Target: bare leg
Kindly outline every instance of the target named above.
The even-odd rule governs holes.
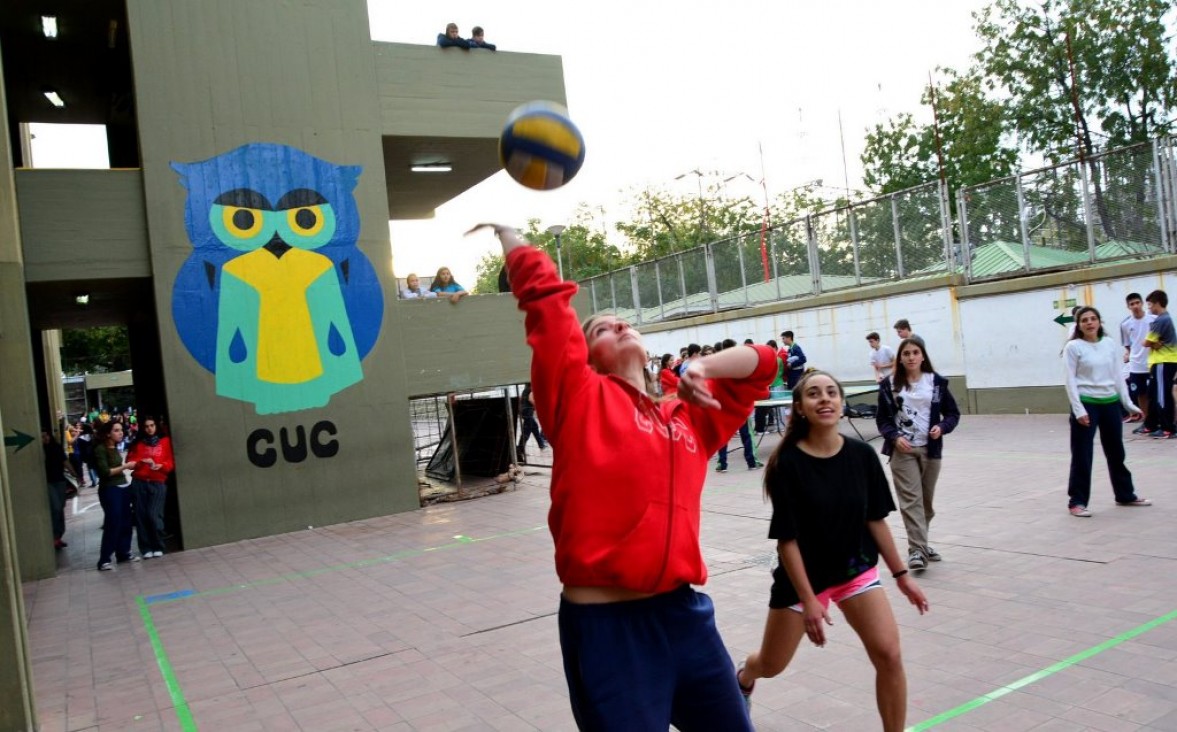
[[[901,657],[899,632],[886,593],[881,589],[875,589],[850,598],[839,605],[850,626],[859,636],[876,671],[876,699],[885,732],[903,732],[906,718],[907,688],[905,673]]]
[[[772,678],[782,672],[791,660],[805,634],[804,622],[802,614],[787,609],[769,609],[761,649],[748,656],[737,678],[742,687],[747,689],[759,678]]]

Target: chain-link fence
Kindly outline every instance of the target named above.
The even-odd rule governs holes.
[[[958,196],[958,214],[963,234],[962,249],[968,257],[967,273],[970,281],[1001,278],[1029,272],[1085,266],[1101,262],[1157,256],[1173,251],[1174,205],[1172,194],[1173,148],[1170,140],[1158,140],[963,189]]]
[[[933,182],[883,196],[809,214],[753,234],[726,239],[582,281],[591,295],[594,312],[609,312],[639,324],[797,298],[866,284],[963,272],[970,282],[1124,259],[1151,257],[1177,250],[1177,144],[1167,138],[958,190],[954,214],[945,184]]]

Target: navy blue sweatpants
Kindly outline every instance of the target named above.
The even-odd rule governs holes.
[[[616,732],[666,730],[669,723],[682,732],[753,732],[737,682],[734,667],[715,626],[713,605],[709,597],[686,586],[648,599],[604,604],[575,604],[561,598],[559,617],[560,639],[573,714],[580,730]]]

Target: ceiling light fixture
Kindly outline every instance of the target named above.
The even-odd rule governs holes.
[[[44,37],[48,39],[56,39],[58,35],[57,16],[49,15],[42,15],[41,18],[42,29]]]
[[[52,89],[46,89],[43,93],[46,98],[57,108],[63,108],[65,104],[64,100],[60,97],[56,91]]]
[[[411,171],[417,173],[447,173],[452,171],[452,166],[448,163],[424,163],[422,164],[415,164],[411,166]]]

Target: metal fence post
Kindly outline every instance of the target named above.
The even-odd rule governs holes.
[[[616,314],[617,310],[617,305],[615,281],[616,272],[610,272],[608,276],[610,288],[611,306],[613,313]]]
[[[687,293],[686,289],[685,272],[681,253],[676,256],[680,282],[680,291],[682,307],[682,315],[688,315],[688,310]]]
[[[718,300],[717,281],[715,271],[714,255],[711,244],[704,244],[703,248],[708,291],[712,312],[718,312]]]
[[[848,207],[848,218],[854,264],[856,285],[862,285],[862,277],[857,225],[857,216],[853,207]]]
[[[745,267],[745,260],[740,239],[736,238],[736,246],[740,269],[742,289],[744,296],[744,304],[746,308],[750,302]]]
[[[1096,261],[1095,234],[1089,190],[1089,183],[1088,168],[1084,161],[1080,160],[1079,164],[1081,176],[1081,186],[1086,224],[1086,230],[1089,254],[1089,260],[1092,264]]]
[[[815,295],[820,294],[822,290],[821,279],[821,272],[820,259],[817,244],[816,230],[812,222],[812,217],[807,214],[804,218],[804,222],[806,230],[807,246],[812,283],[812,291]]]
[[[967,208],[967,189],[962,188],[957,190],[957,219],[960,232],[962,264],[967,282],[971,282],[973,277],[972,272],[972,260],[970,246],[970,239]]]
[[[596,288],[596,283],[598,278],[595,277],[589,280],[592,306],[592,311],[595,313],[599,311]]]
[[[1172,137],[1167,137],[1166,142],[1166,153],[1164,157],[1165,161],[1168,197],[1167,201],[1168,207],[1168,219],[1170,227],[1170,252],[1177,252],[1177,150]]]
[[[655,260],[654,265],[659,307],[660,315],[660,320],[665,320],[665,309],[662,291],[660,268],[660,262]]]
[[[1020,233],[1022,243],[1024,262],[1024,268],[1027,273],[1031,272],[1032,268],[1030,242],[1029,237],[1027,215],[1022,177],[1020,175],[1015,177],[1016,196],[1017,202]]]
[[[1152,143],[1153,165],[1156,189],[1158,216],[1158,222],[1161,232],[1161,240],[1162,248],[1166,251],[1171,251],[1165,204],[1165,200],[1163,180],[1163,174],[1161,168],[1160,140],[1154,139]]]
[[[638,278],[636,266],[629,266],[629,271],[631,288],[632,302],[634,308],[637,324],[641,325],[644,321],[643,320],[640,291],[638,285]]]
[[[905,276],[905,272],[902,249],[902,236],[898,208],[898,201],[895,195],[890,198],[893,218],[894,242],[895,246],[898,278],[902,280]]]
[[[779,301],[782,297],[780,282],[778,259],[775,243],[775,238],[769,235],[769,243],[770,255],[772,258],[772,265],[773,277],[776,293],[776,299]]]
[[[952,226],[950,197],[947,182],[941,181],[938,186],[938,196],[941,216],[942,236],[944,247],[946,273],[954,273],[955,258],[953,248]]]

